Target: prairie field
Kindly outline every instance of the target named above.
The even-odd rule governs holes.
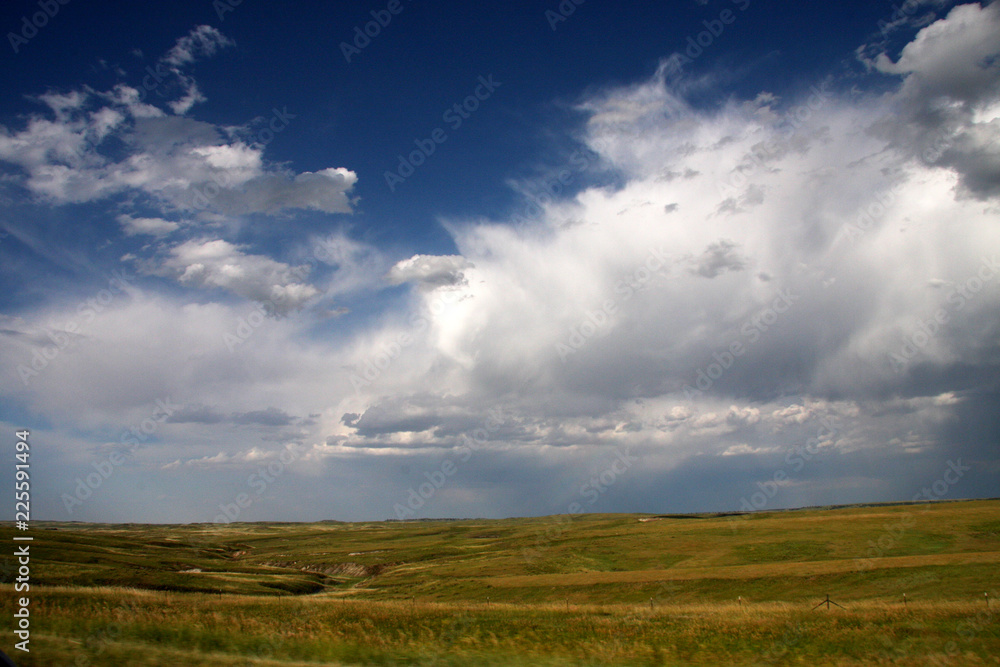
[[[856,506],[736,515],[583,515],[495,520],[448,520],[358,523],[252,523],[173,525],[111,525],[35,522],[31,532],[31,652],[14,651],[10,633],[2,649],[20,665],[256,665],[791,665],[1000,665],[1000,500]],[[13,558],[4,556],[4,615],[11,620],[15,602]],[[9,545],[15,530],[7,523],[0,530]]]

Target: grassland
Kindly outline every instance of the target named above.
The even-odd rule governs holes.
[[[32,651],[14,652],[12,639],[2,646],[21,665],[685,665],[689,664],[952,665],[1000,664],[1000,500],[911,505],[890,505],[722,516],[583,515],[524,519],[357,523],[186,525],[34,524],[31,567]],[[4,615],[10,620],[15,598],[9,556],[3,567]],[[11,545],[12,527],[3,526],[0,535]],[[840,605],[814,609],[827,596]]]

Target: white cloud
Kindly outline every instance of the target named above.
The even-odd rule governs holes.
[[[190,240],[172,248],[168,259],[163,262],[160,270],[172,272],[181,283],[202,288],[222,288],[249,299],[262,303],[269,312],[283,315],[299,309],[308,301],[319,294],[319,290],[304,281],[309,272],[306,266],[293,267],[264,256],[246,254],[237,247],[223,240]]]
[[[131,236],[138,235],[165,236],[175,231],[180,228],[179,224],[175,222],[165,220],[161,218],[137,218],[123,214],[117,218],[126,234]]]
[[[990,145],[999,97],[992,65],[979,72],[969,63],[990,49],[995,8],[974,5],[925,28],[897,60],[879,65],[901,81],[899,89],[880,96],[824,94],[790,101],[763,94],[708,110],[690,107],[659,72],[646,82],[592,93],[578,107],[590,115],[580,138],[615,179],[544,205],[535,220],[450,222],[458,255],[415,255],[390,266],[381,251],[338,232],[295,247],[285,263],[211,235],[159,245],[145,267],[196,289],[223,289],[262,304],[280,299],[280,313],[291,313],[316,297],[373,289],[381,281],[412,285],[411,301],[372,315],[322,328],[311,317],[265,318],[250,326],[246,304],[192,303],[140,293],[104,309],[25,387],[16,371],[79,317],[76,303],[49,304],[4,320],[0,340],[4,394],[61,428],[112,430],[142,421],[155,399],[167,396],[187,407],[182,419],[164,423],[143,464],[181,470],[252,464],[291,442],[304,446],[313,473],[368,470],[369,458],[440,462],[498,406],[505,415],[458,489],[508,489],[511,469],[525,488],[577,490],[603,454],[626,445],[644,457],[634,488],[676,494],[665,481],[718,480],[716,465],[784,465],[786,453],[811,441],[836,464],[793,471],[800,476],[872,477],[873,461],[950,447],[957,414],[977,402],[977,390],[996,375],[1000,275],[988,279],[991,252],[1000,247]],[[292,174],[268,166],[260,149],[229,138],[211,123],[144,111],[126,89],[90,115],[87,94],[48,97],[53,119],[33,118],[22,132],[0,136],[0,155],[26,169],[28,187],[57,201],[90,201],[116,191],[154,196],[172,214],[120,217],[126,232],[157,235],[187,231],[170,226],[177,210],[195,210],[195,193],[212,212],[275,212],[289,207],[347,213],[356,174],[343,168]],[[127,124],[129,156],[112,161],[80,143]],[[923,158],[927,124],[955,130],[938,161]],[[889,355],[913,346],[908,367],[894,368]],[[457,503],[440,512],[476,513]],[[229,348],[224,338],[239,331],[241,343]],[[960,74],[954,83],[945,79],[947,66]],[[955,195],[965,186],[981,200]],[[919,109],[940,111],[933,123]],[[479,507],[493,509],[482,492]]]
[[[751,455],[756,455],[772,453],[780,450],[775,447],[754,447],[744,443],[741,443],[730,446],[718,455],[722,456]]]
[[[178,210],[206,215],[213,212],[232,215],[251,213],[277,214],[286,209],[305,209],[333,213],[351,213],[354,201],[349,196],[358,176],[346,168],[327,168],[299,174],[264,164],[263,146],[250,146],[225,128],[183,117],[196,103],[206,100],[195,81],[179,69],[199,58],[211,56],[220,48],[233,43],[212,27],[198,26],[157,63],[157,72],[170,79],[163,87],[176,83],[181,96],[165,101],[171,114],[145,102],[139,90],[122,84],[105,93],[86,89],[62,94],[50,93],[37,98],[49,108],[53,119],[34,114],[19,132],[0,126],[0,159],[24,169],[23,184],[31,193],[54,204],[92,202],[125,192],[145,194],[157,201],[165,214]],[[100,147],[114,133],[127,148],[124,155],[114,158]]]
[[[896,63],[883,53],[875,60],[875,66],[882,72],[904,77],[902,88],[894,99],[900,115],[909,122],[901,124],[894,118],[876,127],[880,135],[891,139],[895,148],[917,157],[927,164],[951,168],[959,175],[959,190],[983,200],[1000,193],[1000,123],[992,112],[1000,95],[1000,4],[993,3],[985,7],[978,4],[961,5],[952,9],[946,17],[922,29],[913,41],[906,45]]]
[[[748,426],[756,424],[761,421],[760,409],[749,407],[740,407],[733,404],[730,408],[726,418],[728,423],[735,426]]]
[[[383,278],[389,261],[379,249],[369,244],[352,239],[342,230],[331,234],[312,238],[295,256],[308,263],[316,262],[333,268],[333,272],[323,284],[322,289],[325,294],[335,296],[353,293],[363,290],[372,290],[383,287]]]
[[[902,390],[910,375],[893,371],[888,356],[920,322],[948,303],[949,285],[963,284],[985,248],[1000,247],[995,223],[981,205],[954,198],[955,173],[929,167],[902,151],[883,151],[888,140],[865,129],[892,122],[894,105],[909,94],[906,86],[894,96],[845,100],[834,94],[784,103],[766,95],[747,105],[737,101],[710,112],[689,108],[658,75],[647,82],[597,93],[579,105],[593,115],[582,140],[621,175],[621,186],[585,188],[572,198],[548,203],[535,223],[514,228],[503,221],[451,225],[460,255],[416,255],[388,267],[379,251],[336,234],[298,252],[304,265],[314,258],[333,271],[319,288],[292,264],[257,255],[222,239],[202,238],[174,244],[153,268],[195,288],[221,288],[263,304],[282,294],[289,313],[316,296],[373,288],[383,275],[393,284],[414,283],[414,311],[392,314],[321,353],[336,361],[320,393],[330,416],[323,428],[364,448],[366,440],[340,421],[341,411],[362,415],[384,397],[424,391],[493,403],[515,389],[529,397],[517,414],[531,424],[543,413],[558,415],[566,428],[534,426],[545,437],[610,442],[622,437],[665,439],[680,446],[684,438],[723,437],[734,428],[801,428],[819,415],[813,403],[777,404],[771,397],[786,391],[819,395],[831,392],[859,396]],[[273,210],[293,204],[344,211],[355,176],[346,170],[326,170],[290,178],[268,172],[257,148],[220,140],[217,128],[194,120],[167,116],[136,121],[136,148],[127,177],[138,187],[188,186],[214,175],[233,184],[215,196],[220,208],[234,207],[237,187],[248,192],[242,210]],[[967,324],[987,318],[1000,302],[996,282],[981,290],[919,354],[929,364],[973,363],[984,350],[966,338]],[[612,415],[639,430],[573,431],[574,421]],[[134,232],[165,233],[173,229],[165,218],[125,216],[121,223]],[[353,387],[350,373],[361,373],[381,355],[390,360],[369,386]],[[700,398],[684,396],[714,364],[726,367]],[[632,397],[659,406],[655,415],[625,403]],[[77,99],[51,102],[66,115],[79,106]],[[287,346],[298,336],[294,327],[280,330]],[[924,286],[934,279],[943,286],[930,295]],[[448,413],[424,406],[428,419]],[[569,218],[588,220],[588,225],[562,225]],[[564,362],[556,346],[573,347]],[[793,295],[790,307],[780,304],[783,292]],[[894,121],[909,132],[910,117]],[[403,348],[398,342],[404,334],[414,341]],[[858,235],[844,233],[861,221]]]
[[[727,271],[741,271],[746,268],[745,261],[738,253],[738,244],[726,239],[722,239],[709,245],[698,259],[694,261],[695,266],[692,270],[695,274],[708,278],[714,278]]]
[[[1000,83],[1000,61],[1000,8],[994,4],[984,7],[977,3],[957,6],[944,18],[922,29],[912,41],[906,45],[895,64],[884,52],[875,63],[881,72],[907,76],[902,92],[904,96],[921,96],[927,103],[936,98],[945,98],[972,105],[995,99]]]
[[[179,115],[184,115],[196,104],[207,101],[207,98],[202,94],[197,85],[193,80],[187,80],[184,95],[179,99],[168,102],[168,105],[173,113]]]
[[[474,266],[462,256],[441,256],[415,255],[410,258],[399,262],[393,266],[387,276],[388,281],[395,285],[410,282],[432,287],[459,285],[465,282],[463,271]]]
[[[195,28],[187,35],[179,39],[175,45],[163,58],[163,62],[175,68],[180,68],[192,63],[199,58],[209,57],[215,54],[219,49],[234,45],[233,41],[211,26],[201,25]]]
[[[320,211],[328,213],[352,213],[353,201],[348,195],[357,181],[357,174],[344,168],[328,168],[315,172],[304,172],[294,176],[276,173],[270,173],[242,183],[237,187],[224,189],[209,200],[215,208],[232,213],[276,213],[284,209],[294,208]]]

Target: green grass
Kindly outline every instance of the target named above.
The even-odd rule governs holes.
[[[1000,664],[1000,607],[986,607],[985,590],[1000,606],[1000,500],[915,505],[881,505],[732,516],[587,515],[522,519],[361,523],[186,525],[107,525],[35,522],[31,547],[32,652],[15,652],[10,638],[2,648],[21,665],[489,665],[886,664],[929,665]],[[3,613],[10,620],[15,598],[9,555],[3,567]],[[847,609],[812,609],[828,594]],[[14,529],[0,526],[0,536],[10,545]]]
[[[736,560],[741,563],[765,563],[787,561],[799,562],[801,561],[826,560],[830,558],[831,552],[831,546],[822,542],[798,540],[786,540],[778,542],[765,542],[754,544],[742,544],[737,548],[733,550]]]

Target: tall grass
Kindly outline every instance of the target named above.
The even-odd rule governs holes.
[[[777,602],[756,604],[710,603],[649,605],[501,604],[347,600],[324,596],[259,598],[250,596],[188,594],[109,589],[57,588],[40,595],[31,654],[18,654],[19,665],[259,665],[328,664],[391,665],[414,664],[461,665],[570,665],[793,664],[801,662],[824,665],[895,664],[920,665],[996,664],[1000,649],[1000,626],[997,611],[975,602],[938,600],[907,604],[866,601],[854,602],[848,609],[810,610],[808,606]],[[13,609],[5,598],[4,612]]]

